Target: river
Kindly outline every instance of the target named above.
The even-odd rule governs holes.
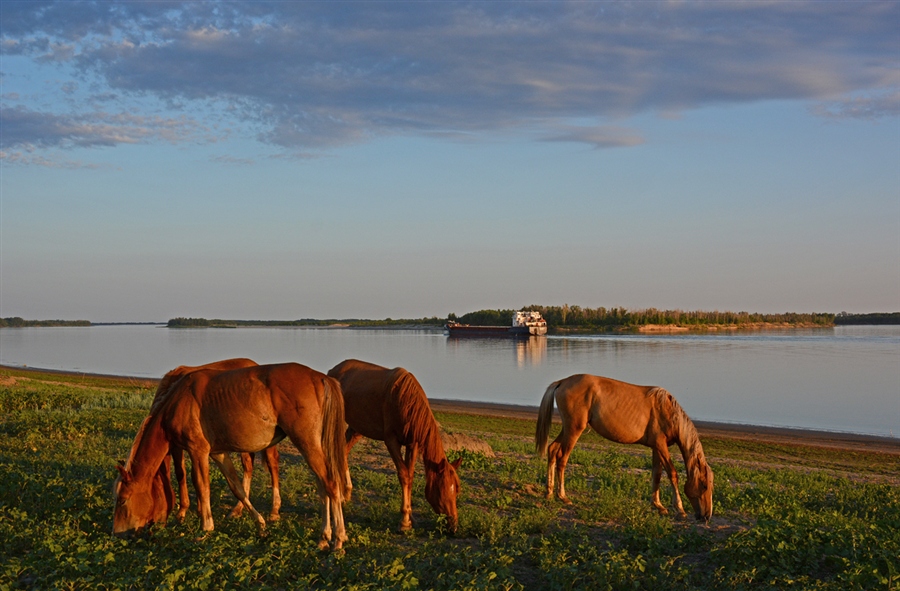
[[[451,338],[438,331],[326,328],[171,329],[145,325],[42,328],[7,328],[0,330],[0,364],[90,373],[157,378],[176,365],[196,365],[231,357],[249,357],[260,363],[296,361],[324,372],[345,358],[358,358],[391,367],[402,366],[414,372],[430,397],[536,406],[549,383],[575,373],[593,373],[633,383],[662,386],[671,391],[692,418],[697,420],[810,429],[900,437],[900,326],[839,327],[826,329],[663,335],[618,335],[552,336],[524,340]]]

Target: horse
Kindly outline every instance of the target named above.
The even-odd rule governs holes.
[[[209,457],[219,465],[232,491],[256,520],[262,534],[266,522],[249,501],[231,461],[229,452],[255,452],[271,447],[287,436],[301,453],[316,477],[318,492],[322,505],[322,525],[319,549],[328,549],[329,541],[337,551],[347,539],[341,503],[348,492],[346,456],[344,446],[344,406],[339,383],[321,373],[296,363],[246,367],[225,371],[202,369],[186,374],[153,404],[136,437],[126,464],[118,466],[119,474],[114,486],[116,501],[112,532],[117,535],[131,534],[155,522],[164,522],[163,507],[175,504],[164,460],[174,447],[186,450],[192,459],[192,479],[197,493],[202,531],[207,532],[214,530],[209,491]]]
[[[401,488],[401,509],[400,532],[412,529],[411,492],[417,453],[421,452],[425,471],[425,497],[436,513],[447,516],[449,532],[455,533],[458,524],[457,501],[460,483],[457,471],[463,458],[450,463],[445,454],[438,425],[434,418],[424,391],[414,375],[402,368],[390,369],[362,361],[351,359],[340,363],[329,371],[328,375],[339,380],[345,403],[345,413],[348,426],[346,433],[346,455],[363,436],[384,442],[396,468]],[[405,446],[405,455],[401,454],[401,446]]]
[[[708,523],[712,513],[713,473],[707,462],[695,426],[671,394],[663,388],[639,386],[603,377],[584,374],[576,374],[550,384],[543,395],[538,416],[535,439],[537,451],[542,457],[546,454],[548,459],[546,498],[552,498],[554,490],[554,469],[558,478],[558,498],[565,503],[570,503],[565,491],[564,474],[568,458],[578,439],[588,424],[600,435],[614,442],[644,445],[652,449],[652,506],[663,515],[669,513],[660,501],[659,491],[662,469],[667,472],[674,494],[674,506],[681,518],[686,516],[678,490],[676,469],[669,454],[669,445],[677,444],[684,460],[687,474],[685,493],[693,507],[696,519]],[[562,422],[562,431],[548,447],[547,443],[555,399]]]
[[[154,402],[166,393],[184,375],[200,369],[218,370],[222,371],[259,365],[254,361],[246,358],[234,358],[197,366],[180,366],[166,373],[160,381],[154,397]],[[170,450],[175,470],[176,479],[179,487],[179,508],[175,516],[178,521],[183,521],[190,507],[190,499],[187,487],[183,450],[173,446]],[[263,453],[266,466],[270,475],[272,486],[272,508],[268,516],[268,521],[277,521],[280,517],[279,511],[281,504],[278,465],[279,457],[277,447],[273,446],[266,449]],[[240,453],[243,472],[243,485],[246,495],[250,494],[254,454]],[[228,516],[236,518],[242,514],[243,504],[238,501]]]

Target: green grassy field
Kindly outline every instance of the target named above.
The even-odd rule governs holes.
[[[413,500],[415,528],[411,534],[398,534],[399,488],[389,457],[380,443],[361,441],[351,456],[355,496],[345,509],[350,539],[341,555],[316,550],[319,510],[314,483],[299,454],[282,443],[282,517],[260,538],[250,517],[232,520],[225,517],[233,501],[220,474],[213,472],[214,533],[201,540],[197,515],[128,541],[111,537],[112,493],[115,459],[125,457],[152,398],[155,382],[77,377],[2,369],[0,381],[0,589],[252,588],[257,589],[761,589],[899,589],[900,581],[900,455],[751,442],[723,437],[704,439],[704,447],[716,475],[715,512],[709,527],[658,515],[649,507],[650,451],[606,442],[593,434],[585,434],[570,460],[566,486],[575,504],[568,506],[543,499],[545,463],[533,454],[533,421],[438,413],[443,428],[488,442],[494,456],[465,452],[461,468],[460,531],[449,538],[424,499],[422,469],[419,465]],[[271,501],[264,469],[257,470],[252,500],[265,513]]]

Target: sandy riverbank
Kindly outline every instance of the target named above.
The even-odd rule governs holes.
[[[773,427],[700,421],[694,422],[702,438],[707,437],[727,438],[772,443],[807,445],[852,450],[878,451],[900,455],[900,438],[895,438],[849,433],[820,431],[794,428]],[[451,413],[470,414],[528,420],[536,419],[538,407],[534,406],[454,400],[446,400],[433,398],[429,400],[434,411]],[[115,376],[33,368],[23,368],[0,365],[0,370],[31,373],[47,373],[76,378],[87,376],[94,378],[107,378],[111,380],[133,380],[154,386],[159,381],[155,379],[126,376]]]

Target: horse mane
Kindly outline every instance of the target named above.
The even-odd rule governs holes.
[[[434,417],[423,389],[412,373],[402,368],[396,368],[391,393],[396,399],[397,407],[403,420],[403,435],[405,440],[416,443],[420,446],[424,460],[439,462],[446,457],[441,439],[438,425]]]
[[[665,388],[656,387],[647,394],[654,400],[654,405],[657,410],[660,422],[666,431],[671,433],[675,438],[684,458],[686,469],[689,474],[706,463],[705,456],[696,428],[690,418],[677,401]]]
[[[171,393],[175,390],[174,386],[177,382],[197,369],[196,367],[180,366],[166,373],[160,381],[149,411],[151,416],[155,415],[164,404],[169,400]]]
[[[154,417],[154,415],[150,413],[142,422],[135,437],[124,466],[127,470],[131,470],[133,459],[143,440],[149,424]]]

